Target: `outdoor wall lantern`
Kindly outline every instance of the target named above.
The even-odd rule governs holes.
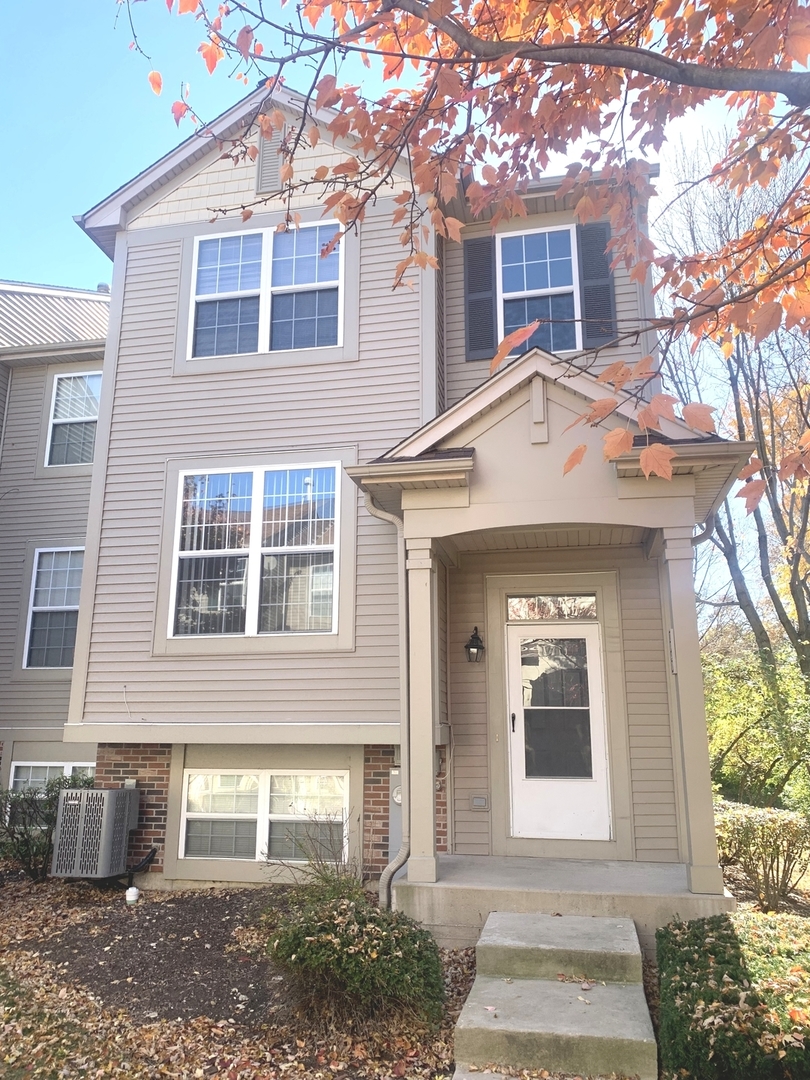
[[[478,628],[476,625],[470,638],[465,647],[468,662],[473,663],[479,662],[484,652],[484,644],[478,632]]]

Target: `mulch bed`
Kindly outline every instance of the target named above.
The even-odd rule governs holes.
[[[441,1027],[431,1032],[409,1015],[360,1031],[314,1029],[310,1019],[297,1012],[284,978],[266,951],[273,919],[290,905],[289,890],[277,885],[254,889],[209,889],[176,893],[147,892],[133,908],[127,906],[122,892],[99,889],[89,884],[52,882],[36,887],[14,872],[0,866],[0,1076],[7,1080],[35,1077],[50,1080],[110,1076],[149,1080],[165,1077],[202,1080],[386,1080],[390,1077],[432,1080],[453,1072],[453,1027],[474,978],[474,950],[442,950],[448,1004]],[[653,964],[645,963],[645,988],[653,1017],[657,1020],[657,973]],[[731,869],[726,883],[743,905],[753,901],[743,878]],[[810,917],[810,896],[795,894],[786,909]],[[544,1069],[524,1076],[549,1077]]]

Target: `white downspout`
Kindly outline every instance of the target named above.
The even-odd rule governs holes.
[[[406,559],[403,518],[384,510],[376,504],[370,492],[365,492],[365,508],[373,516],[396,526],[398,547],[398,582],[400,669],[400,756],[402,805],[402,827],[401,846],[396,856],[383,870],[379,883],[379,899],[382,908],[389,908],[391,903],[391,888],[393,877],[406,862],[410,854],[410,722],[409,699],[409,654]]]

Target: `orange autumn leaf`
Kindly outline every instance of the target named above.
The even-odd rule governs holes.
[[[603,455],[605,461],[614,460],[626,452],[630,451],[633,447],[633,435],[628,429],[622,428],[615,428],[605,432],[602,437],[604,442]]]
[[[171,112],[174,118],[176,125],[178,125],[183,118],[189,111],[189,107],[184,101],[176,100],[171,107]]]
[[[200,0],[179,0],[178,10],[178,14],[194,14],[198,8]]]
[[[745,501],[746,513],[751,514],[758,506],[767,488],[767,484],[765,480],[749,480],[744,484],[742,488],[735,493],[735,497],[743,498]]]
[[[755,475],[762,470],[763,465],[759,458],[755,457],[739,472],[737,479],[741,480],[745,480]]]
[[[223,58],[225,54],[220,46],[215,42],[211,42],[200,45],[199,51],[203,58],[209,73],[212,75],[217,65]]]
[[[763,304],[749,315],[749,322],[754,330],[754,339],[756,343],[761,342],[780,326],[784,312],[782,305],[776,301]]]
[[[655,361],[652,355],[646,355],[633,366],[630,378],[632,381],[639,380],[648,376],[653,373]]]
[[[654,395],[649,403],[650,410],[657,416],[664,419],[675,421],[676,417],[673,406],[678,403],[678,399],[671,395],[664,393],[659,393]]]
[[[160,73],[154,70],[149,72],[148,76],[148,80],[151,88],[156,95],[160,95],[162,91],[162,77]]]
[[[669,481],[672,477],[672,461],[676,456],[676,451],[671,447],[661,443],[652,443],[641,451],[639,464],[647,480],[652,473]]]
[[[520,328],[505,336],[499,345],[498,349],[490,365],[490,374],[494,373],[497,368],[504,359],[511,353],[513,349],[527,341],[532,335],[539,325],[539,321],[534,321],[527,326]]]
[[[577,417],[574,421],[563,430],[567,431],[581,423],[585,423],[590,425],[595,426],[616,410],[619,404],[618,398],[613,397],[608,397],[599,400],[591,404],[586,412]]]
[[[579,444],[571,453],[566,460],[563,467],[563,474],[564,476],[581,463],[587,451],[587,444]]]
[[[716,411],[715,407],[700,403],[690,403],[682,407],[682,415],[684,421],[691,429],[709,433],[716,432],[716,426],[712,414]]]
[[[236,48],[244,59],[248,59],[253,41],[254,34],[251,26],[245,25],[240,30],[236,39]]]

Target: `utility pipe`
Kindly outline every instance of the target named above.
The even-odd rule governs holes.
[[[705,521],[703,530],[692,538],[692,546],[696,547],[710,539],[715,529],[716,515],[713,511],[708,516]]]
[[[373,516],[396,526],[398,550],[398,583],[400,668],[400,759],[402,802],[402,829],[401,846],[395,857],[383,870],[379,883],[379,898],[382,908],[391,908],[391,888],[394,875],[407,861],[410,854],[410,722],[409,699],[409,629],[408,618],[406,552],[404,533],[404,521],[402,517],[384,510],[376,503],[370,492],[365,492],[365,509]]]

